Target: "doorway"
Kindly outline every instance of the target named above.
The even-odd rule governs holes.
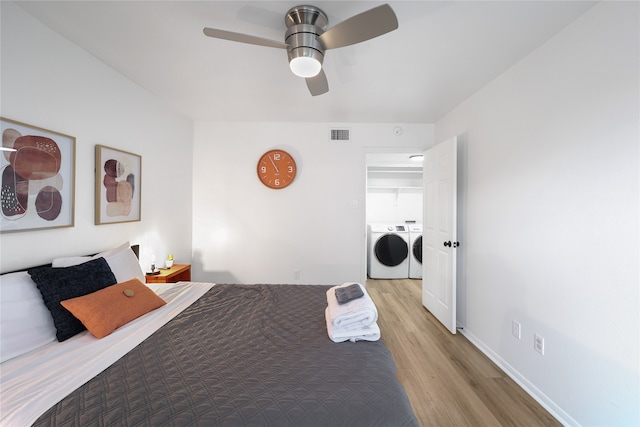
[[[423,201],[422,162],[411,158],[413,156],[422,155],[422,150],[411,149],[413,151],[395,151],[369,152],[365,154],[366,164],[365,226],[366,243],[369,239],[368,230],[370,224],[382,224],[390,226],[403,226],[407,227],[411,224],[421,224],[423,216]],[[371,255],[367,242],[364,249],[365,263],[365,271],[364,276],[366,279]],[[405,278],[409,278],[409,268],[407,268],[407,274]]]

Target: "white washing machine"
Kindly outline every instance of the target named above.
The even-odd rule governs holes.
[[[370,278],[375,279],[395,279],[408,278],[409,266],[409,239],[408,226],[404,225],[376,224],[370,224],[368,227],[368,234],[367,245],[368,249],[367,258],[367,273]]]
[[[410,247],[409,266],[409,278],[414,279],[421,279],[423,270],[422,265],[422,224],[409,224],[409,243]]]

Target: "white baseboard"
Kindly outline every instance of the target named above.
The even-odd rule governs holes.
[[[580,424],[551,400],[533,384],[531,383],[509,364],[462,325],[458,324],[458,331],[464,336],[521,387],[526,392],[549,412],[556,419],[565,426],[570,427],[580,427]]]

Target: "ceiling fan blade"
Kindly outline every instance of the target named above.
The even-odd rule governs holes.
[[[385,34],[398,28],[398,23],[396,15],[387,3],[354,16],[332,27],[317,38],[327,50],[342,47],[359,43],[376,37]]]
[[[312,96],[317,96],[325,93],[329,91],[328,82],[325,74],[323,70],[321,69],[319,74],[313,77],[307,78],[305,79],[308,88]]]
[[[233,41],[269,47],[286,49],[288,45],[282,42],[244,34],[223,30],[205,27],[203,31],[206,36]]]

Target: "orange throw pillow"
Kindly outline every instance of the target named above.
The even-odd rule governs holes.
[[[167,303],[138,279],[134,278],[130,280],[107,287],[100,290],[83,296],[61,301],[61,305],[73,314],[96,338],[102,338],[110,334],[118,328],[135,319],[166,304]]]

